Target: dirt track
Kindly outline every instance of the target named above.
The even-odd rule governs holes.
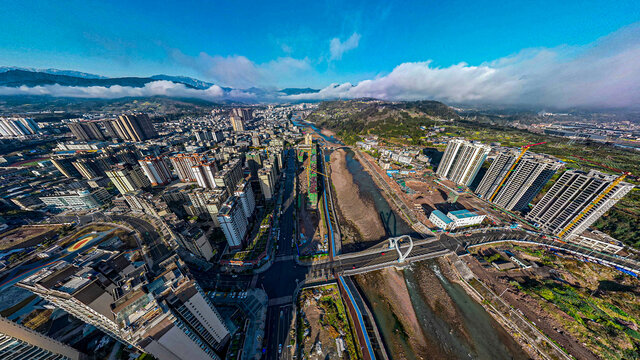
[[[357,229],[363,242],[375,241],[385,236],[385,229],[372,201],[361,197],[358,187],[354,184],[353,177],[346,167],[346,152],[341,149],[334,151],[331,155],[331,179],[337,193],[337,201],[340,212],[346,221],[354,225]]]

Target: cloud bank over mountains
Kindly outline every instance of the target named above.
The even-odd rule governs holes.
[[[196,69],[206,77],[224,85],[231,84],[232,90],[215,85],[203,90],[164,80],[147,83],[144,87],[115,86],[63,86],[57,85],[0,87],[0,95],[45,95],[61,97],[98,98],[138,97],[153,96],[188,97],[214,101],[224,99],[254,102],[263,101],[294,101],[361,98],[366,97],[393,100],[435,99],[450,103],[532,105],[560,107],[638,107],[640,103],[640,23],[636,23],[585,46],[526,49],[517,54],[476,65],[461,63],[445,67],[434,66],[432,61],[402,63],[388,73],[353,84],[348,82],[327,86],[319,91],[288,95],[278,92],[274,84],[282,84],[282,80],[293,79],[303,76],[313,77],[318,71],[310,60],[285,57],[258,64],[243,56],[213,56],[203,53],[193,58],[176,50],[169,54],[172,59]],[[340,59],[344,53],[357,47],[361,37],[357,32],[343,42],[337,37],[330,41],[330,61]],[[243,90],[252,87],[261,87],[264,91]]]
[[[333,84],[316,93],[288,96],[292,100],[311,99],[318,100],[322,99],[370,97],[391,100],[433,99],[457,103],[520,104],[562,107],[584,106],[621,107],[639,106],[640,102],[640,24],[637,23],[583,47],[572,47],[566,46],[550,49],[545,48],[524,50],[515,55],[499,59],[476,66],[462,63],[446,67],[434,67],[430,61],[399,64],[389,74],[354,84]]]
[[[248,98],[254,95],[238,90],[233,91],[228,94],[221,87],[214,85],[207,89],[203,90],[189,88],[184,85],[164,80],[160,80],[145,84],[143,87],[136,87],[115,85],[111,86],[63,86],[56,84],[30,87],[26,86],[14,87],[0,87],[0,95],[39,95],[59,97],[84,98],[99,98],[110,99],[128,97],[144,97],[161,96],[185,98],[195,98],[207,100],[223,99],[227,97],[240,98]]]

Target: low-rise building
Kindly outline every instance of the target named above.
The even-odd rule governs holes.
[[[476,225],[481,223],[487,215],[482,215],[465,209],[465,210],[450,211],[445,215],[441,210],[435,210],[431,212],[429,219],[433,224],[442,229],[451,229],[468,226]]]
[[[96,208],[101,206],[111,198],[111,196],[103,187],[98,189],[73,191],[67,192],[60,192],[47,196],[43,196],[39,198],[43,203],[52,208],[60,210],[86,210]]]

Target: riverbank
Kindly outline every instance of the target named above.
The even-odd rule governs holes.
[[[470,297],[460,285],[454,282],[447,262],[440,259],[417,263],[404,270],[388,269],[356,276],[356,280],[366,297],[375,315],[376,321],[392,359],[458,359],[462,358],[521,359],[531,358],[520,346],[483,308],[480,304]]]
[[[408,203],[406,199],[402,198],[403,192],[394,181],[388,181],[387,176],[384,171],[380,168],[375,160],[368,154],[358,150],[354,150],[356,157],[363,165],[364,170],[371,176],[383,197],[393,211],[401,216],[402,220],[417,233],[425,233],[429,232],[429,228],[424,224],[428,221],[424,212],[416,213]],[[396,236],[401,234],[393,234]]]
[[[473,249],[473,253],[487,250],[508,251],[516,257],[533,266],[525,269],[500,270],[481,262],[482,256],[467,256],[463,260],[480,280],[512,307],[529,319],[545,334],[574,357],[580,359],[595,359],[599,358],[616,359],[638,358],[638,348],[640,311],[637,305],[640,292],[640,282],[636,278],[624,274],[614,269],[594,263],[581,261],[565,254],[554,252],[542,247],[507,244],[498,244]]]
[[[358,186],[355,184],[353,176],[347,167],[347,153],[342,148],[332,152],[330,164],[331,178],[336,194],[337,206],[341,217],[345,222],[341,224],[342,234],[342,245],[345,245],[362,242],[378,241],[386,235],[385,229],[372,199],[363,197]]]

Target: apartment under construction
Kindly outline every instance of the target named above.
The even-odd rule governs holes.
[[[527,209],[529,204],[562,165],[561,163],[547,156],[535,154],[528,154],[518,161],[518,152],[514,150],[498,154],[477,187],[476,192],[481,198],[488,200],[505,209],[521,211]]]
[[[536,204],[526,218],[539,226],[543,231],[568,239],[575,237],[583,232],[630,191],[635,185],[620,180],[620,176],[607,174],[594,170],[587,172],[575,170],[570,170],[563,173],[541,200]]]

